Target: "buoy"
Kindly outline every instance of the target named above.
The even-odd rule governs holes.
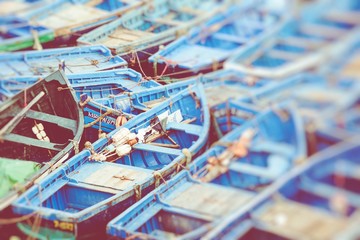
[[[117,128],[125,124],[127,121],[126,117],[123,115],[117,117],[115,125],[116,127]]]
[[[118,146],[116,149],[116,152],[119,157],[121,157],[129,154],[130,153],[132,148],[131,147],[129,144],[125,144],[125,145]]]
[[[122,128],[113,135],[115,136],[112,136],[112,140],[113,142],[116,146],[121,145],[122,145],[128,142],[130,133],[131,133],[129,129],[125,128]]]

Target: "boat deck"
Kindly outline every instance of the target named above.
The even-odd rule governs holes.
[[[151,171],[142,169],[134,168],[127,166],[122,166],[117,164],[109,163],[93,163],[89,164],[85,164],[80,171],[71,176],[71,179],[75,180],[78,186],[94,189],[99,191],[111,193],[115,194],[121,191],[128,189],[136,184],[140,184],[146,179],[152,177]]]
[[[172,206],[188,210],[191,212],[195,212],[206,215],[217,217],[224,216],[239,208],[247,202],[252,198],[252,194],[246,191],[240,191],[233,189],[223,187],[213,184],[193,184],[179,195],[177,197],[170,200],[167,203]]]
[[[70,26],[82,23],[85,19],[89,22],[96,19],[104,17],[109,14],[107,13],[109,12],[83,4],[73,4],[67,3],[62,6],[61,10],[50,14],[48,16],[38,20],[35,20],[36,23],[40,25],[45,26],[49,28],[56,29]]]
[[[344,218],[330,214],[330,213],[302,204],[291,201],[277,201],[265,211],[259,216],[256,217],[260,225],[265,225],[267,230],[283,237],[293,239],[302,239],[302,236],[306,236],[310,239],[330,239],[347,226],[348,220]]]

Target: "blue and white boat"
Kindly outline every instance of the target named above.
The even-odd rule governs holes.
[[[221,67],[222,62],[228,58],[234,51],[241,49],[247,49],[251,46],[258,43],[262,43],[264,39],[276,34],[281,27],[287,20],[289,14],[284,13],[284,8],[287,4],[279,8],[273,9],[269,8],[261,1],[251,1],[241,4],[232,6],[226,11],[221,12],[204,24],[194,29],[187,35],[173,42],[150,57],[149,61],[153,63],[155,67],[159,68],[158,72],[181,72],[187,70],[191,72],[206,71],[215,70]],[[287,3],[290,7],[292,2]]]
[[[50,49],[39,51],[28,51],[0,54],[0,65],[1,69],[0,78],[2,79],[19,77],[42,76],[46,76],[60,68],[67,74],[72,73],[89,72],[93,72],[127,66],[127,62],[118,56],[113,56],[107,47],[100,45],[99,46],[77,47]]]
[[[171,238],[188,239],[198,239],[210,229],[207,228],[219,219],[229,216],[251,200],[267,185],[278,178],[306,154],[305,140],[300,119],[292,109],[280,108],[276,110],[288,112],[288,119],[282,119],[276,111],[267,111],[242,126],[237,128],[220,140],[217,144],[195,160],[190,166],[190,171],[184,171],[157,189],[114,219],[108,224],[107,232],[111,237],[128,238],[165,239]]]
[[[301,235],[301,239],[358,239],[360,235],[358,227],[360,221],[359,217],[360,199],[358,171],[360,164],[358,156],[360,152],[359,141],[358,137],[340,143],[314,156],[304,165],[294,169],[276,182],[252,201],[244,205],[227,218],[218,219],[215,223],[207,227],[212,230],[203,238],[210,239],[250,239],[254,238],[267,239],[298,239]]]
[[[358,36],[360,28],[360,4],[356,1],[348,0],[344,1],[328,0],[320,0],[310,4],[300,11],[300,16],[288,22],[276,36],[269,38],[266,44],[258,43],[247,49],[241,49],[225,62],[225,68],[234,69],[255,76],[273,78],[288,77],[306,70],[323,66],[323,64],[337,57],[356,41],[358,41]]]
[[[108,221],[116,216],[158,186],[162,181],[166,181],[173,175],[189,164],[202,150],[206,143],[210,122],[203,89],[200,84],[182,91],[148,111],[140,115],[109,134],[106,138],[100,139],[72,158],[64,165],[23,194],[13,205],[14,214],[25,215],[37,212],[41,222],[41,226],[49,230],[55,230],[70,233],[76,237],[89,236],[90,232],[100,236],[105,233],[105,227]],[[19,224],[21,229],[26,229],[26,224]]]
[[[158,50],[161,45],[168,43],[185,34],[190,29],[216,14],[221,8],[225,8],[227,0],[208,0],[204,1],[196,0],[154,0],[147,3],[143,6],[127,13],[116,20],[110,23],[100,27],[78,38],[77,42],[81,45],[103,44],[109,48],[115,53],[123,57],[127,60],[135,62],[147,57]]]
[[[162,85],[152,80],[144,80],[141,75],[132,69],[124,68],[122,69],[88,73],[68,74],[69,86],[76,94],[76,99],[83,111],[85,123],[84,125],[85,129],[84,136],[88,141],[96,140],[97,133],[87,129],[91,127],[97,129],[101,132],[108,133],[115,129],[117,118],[125,117],[127,120],[142,112],[134,108],[138,105],[134,102],[136,97],[130,98],[131,92],[143,92],[143,94],[151,95],[147,92],[152,88],[156,88]],[[4,100],[12,96],[21,90],[25,89],[38,81],[39,77],[20,77],[12,79],[8,79],[0,81],[0,99]],[[59,88],[58,91],[62,91],[66,89]]]

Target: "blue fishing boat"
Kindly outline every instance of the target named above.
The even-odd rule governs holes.
[[[357,172],[360,165],[358,155],[360,150],[358,137],[343,142],[314,156],[304,165],[294,169],[250,202],[244,205],[227,218],[220,219],[208,228],[212,229],[204,238],[209,239],[296,239],[300,236],[305,239],[359,239],[358,225],[360,221],[358,214],[359,206],[359,180]]]
[[[225,64],[225,68],[236,69],[245,73],[261,77],[277,78],[290,76],[297,73],[310,69],[321,66],[328,61],[335,58],[348,48],[348,46],[357,41],[360,28],[360,6],[358,2],[350,0],[343,1],[329,0],[323,0],[315,2],[304,8],[301,12],[299,17],[292,20],[285,24],[282,29],[276,37],[271,38],[264,44],[259,43],[254,45],[250,48],[240,50],[231,57]]]
[[[102,44],[108,47],[115,53],[123,57],[130,62],[138,62],[145,57],[147,57],[158,50],[160,46],[169,42],[185,34],[188,30],[217,13],[219,9],[226,6],[225,1],[209,0],[205,1],[193,0],[185,0],[181,1],[171,0],[154,0],[135,10],[131,11],[114,21],[98,28],[84,35],[77,39],[78,44]]]
[[[142,91],[149,88],[160,86],[162,85],[152,80],[144,80],[140,73],[128,68],[120,68],[122,69],[100,71],[100,72],[83,73],[73,74],[66,74],[71,87],[75,90],[78,99],[85,93],[89,95],[93,99],[102,99],[106,97],[116,96],[122,93],[126,93]],[[41,79],[41,77],[34,76],[30,77],[16,77],[8,79],[4,79],[0,81],[0,100],[4,100],[29,87]]]
[[[103,46],[99,45],[100,46],[77,47],[50,49],[39,51],[27,51],[21,52],[0,54],[0,66],[2,70],[0,74],[0,79],[12,78],[22,76],[26,77],[33,76],[45,76],[61,68],[66,73],[94,72],[109,69],[127,66],[127,62],[118,56],[113,56],[110,51],[110,50]]]
[[[115,19],[130,10],[142,4],[142,1],[132,0],[106,0],[102,1],[80,0],[75,1],[71,0],[57,0],[55,1],[51,1],[46,4],[44,4],[40,7],[27,11],[21,14],[22,17],[30,21],[32,24],[44,26],[54,31],[55,37],[68,36],[91,29]]]
[[[84,125],[83,114],[76,100],[75,93],[68,88],[68,83],[63,73],[58,71],[38,82],[31,87],[17,94],[0,105],[0,172],[2,176],[2,180],[0,186],[0,212],[19,196],[22,192],[34,184],[35,180],[46,175],[60,165],[73,153],[79,150],[78,145],[82,135]],[[58,87],[67,88],[62,93],[57,90]],[[25,169],[30,169],[25,176],[21,171]]]
[[[162,182],[168,179],[190,163],[193,156],[197,156],[206,144],[209,125],[209,115],[201,84],[182,91],[161,103],[157,106],[135,118],[96,142],[87,146],[87,150],[84,150],[72,158],[66,163],[26,192],[13,205],[13,212],[18,215],[36,214],[41,220],[41,226],[49,230],[66,232],[79,237],[94,237],[89,234],[100,235],[105,234],[106,223],[158,186]],[[20,229],[24,231],[32,229],[25,224],[19,224]]]
[[[342,54],[335,59],[332,63],[322,67],[321,70],[322,74],[326,76],[329,80],[327,81],[333,82],[337,79],[341,79],[343,87],[348,85],[351,89],[350,93],[356,91],[358,88],[358,95],[360,95],[359,87],[357,83],[360,76],[359,46],[360,46],[358,41],[355,45],[350,45],[345,53]],[[357,102],[354,106],[350,107],[344,111],[343,111],[330,121],[322,122],[322,124],[317,126],[316,133],[324,139],[332,139],[333,142],[339,142],[343,140],[359,134],[360,124],[360,114]]]
[[[346,115],[348,111],[355,109],[360,97],[360,86],[357,81],[336,77],[304,73],[296,75],[290,78],[265,86],[250,97],[239,99],[240,105],[246,104],[246,106],[251,106],[259,111],[282,101],[292,101],[293,105],[296,106],[304,121],[309,144],[309,154],[312,154],[342,139],[347,136],[343,134],[337,136],[330,133],[334,130],[334,126],[338,125],[344,122],[342,116]],[[317,130],[324,129],[320,135],[317,135]],[[243,120],[247,120],[245,114]],[[232,123],[230,120],[230,128]]]
[[[1,27],[0,36],[0,52],[13,51],[31,47],[38,50],[42,49],[41,43],[49,42],[54,39],[54,34],[52,30],[42,26],[36,25],[32,25],[27,21],[23,19],[16,17],[10,16],[12,17],[0,17],[0,29]]]
[[[216,70],[221,67],[222,62],[238,49],[246,49],[255,44],[263,42],[264,39],[275,34],[286,21],[288,14],[285,14],[280,8],[273,9],[260,6],[257,2],[250,1],[230,7],[227,11],[221,12],[204,24],[194,29],[187,35],[173,42],[150,57],[149,61],[159,68],[158,73],[171,71],[178,72],[192,72]]]
[[[235,211],[251,200],[262,188],[278,178],[291,167],[298,160],[305,157],[305,140],[300,119],[293,110],[285,108],[280,108],[276,110],[286,112],[288,118],[284,119],[275,111],[269,110],[260,115],[255,119],[235,129],[219,141],[216,145],[194,160],[190,167],[190,171],[184,171],[160,187],[108,223],[107,232],[110,236],[121,238],[167,239],[171,238],[190,239],[198,239],[208,230],[208,226],[215,222],[220,218],[231,215]]]

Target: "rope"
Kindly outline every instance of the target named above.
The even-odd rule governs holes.
[[[75,154],[78,154],[79,152],[79,141],[75,141],[74,139],[69,139],[70,142],[72,142]]]
[[[185,166],[180,163],[175,163],[177,164],[176,169],[177,174],[179,171],[180,173],[180,168],[185,169],[183,170],[188,170],[188,167]]]
[[[91,97],[88,96],[86,100],[82,102],[80,100],[79,105],[81,108],[82,108],[91,101]]]
[[[219,125],[217,121],[216,122],[216,118],[213,111],[210,111],[211,119],[212,117],[212,122],[213,124],[218,138],[222,138],[223,137],[223,133],[222,133]]]
[[[192,90],[191,92],[191,89],[192,85],[190,85],[188,89],[189,91],[189,93],[194,100],[196,105],[196,109],[200,108],[200,100]]]
[[[159,182],[160,178],[167,186],[167,182],[159,171],[154,171],[153,175],[155,179],[155,188],[157,188],[160,184],[160,180]]]
[[[23,216],[9,219],[0,219],[0,225],[6,225],[13,224],[24,221],[31,218],[32,217],[36,214],[38,213],[36,212],[34,212]]]
[[[69,90],[73,90],[73,88],[71,87],[58,87],[57,89],[58,91]]]
[[[139,201],[141,198],[141,188],[139,184],[135,184],[134,186],[134,190],[135,196],[136,201]]]
[[[185,156],[186,162],[186,166],[190,166],[189,165],[192,160],[192,154],[189,149],[185,148],[181,150],[183,151],[182,152]]]
[[[137,61],[142,74],[143,74],[144,77],[145,75],[145,79],[152,79],[146,75],[142,67],[141,63],[139,59],[139,57],[136,51],[131,52],[134,53],[135,56]]]

